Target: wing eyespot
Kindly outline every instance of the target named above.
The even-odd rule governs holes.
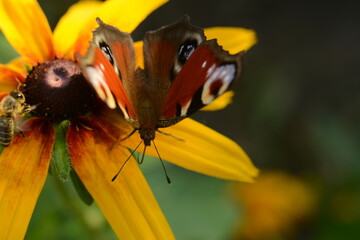
[[[191,56],[198,46],[199,45],[199,41],[196,39],[187,39],[180,45],[178,50],[176,59],[175,63],[171,72],[171,78],[169,79],[174,79],[174,78],[181,70],[183,66]]]
[[[209,94],[213,96],[218,96],[221,88],[223,85],[223,83],[222,79],[216,79],[218,80],[214,80],[211,84],[209,88]]]
[[[104,42],[100,42],[99,45],[99,47],[103,53],[109,61],[111,64],[112,65],[114,66],[114,60],[112,52],[110,47]]]
[[[187,40],[181,45],[180,46],[178,52],[178,60],[179,64],[184,65],[185,63],[190,57],[197,47],[198,44],[196,40]]]
[[[236,63],[227,62],[215,67],[209,68],[208,73],[208,80],[205,82],[201,97],[201,100],[204,105],[207,105],[220,95],[224,93],[228,89],[235,79],[237,74],[237,67]]]

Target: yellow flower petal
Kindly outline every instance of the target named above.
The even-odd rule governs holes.
[[[10,69],[16,71],[17,73],[21,75],[21,79],[19,79],[20,81],[25,80],[28,73],[28,69],[31,69],[33,66],[32,60],[27,57],[21,56],[16,58],[7,64],[5,65]]]
[[[52,58],[55,56],[54,52],[52,34],[49,24],[37,1],[33,0],[20,0],[16,1],[8,0],[0,0],[0,28],[10,43],[21,55],[29,57],[34,63],[41,62]]]
[[[3,65],[0,65],[0,92],[9,92],[12,90],[16,89],[16,88],[18,84],[16,81],[17,78],[21,76],[16,72]]]
[[[216,38],[218,40],[218,44],[222,46],[226,50],[233,54],[237,53],[241,51],[250,49],[257,41],[256,37],[256,33],[252,30],[248,29],[232,27],[214,27],[210,28],[205,28],[205,34],[208,39],[212,39]]]
[[[8,147],[4,149],[0,157],[0,170],[1,168],[0,178],[0,239],[23,239],[25,235],[29,222],[35,206],[36,202],[44,184],[48,171],[54,139],[54,131],[50,124],[46,123],[39,123],[39,118],[31,121],[32,125],[36,127],[26,135],[26,138],[16,135],[12,144]]]
[[[68,47],[73,46],[72,52],[62,52],[73,59],[73,53],[77,53],[84,55],[89,45],[88,43],[91,39],[92,35],[91,33],[97,26],[95,19],[97,17],[101,18],[106,23],[116,27],[125,32],[131,32],[152,12],[163,4],[168,0],[157,0],[153,1],[141,0],[134,1],[122,0],[105,1],[96,11],[91,7],[85,8],[90,11],[86,14],[88,19],[83,20],[82,29],[76,33],[77,37],[75,42],[66,43]],[[75,13],[80,11],[82,7],[76,7],[72,10],[74,13],[65,14],[64,18],[73,18],[71,19],[62,21],[78,21],[78,18]],[[65,30],[56,30],[60,32],[65,32]],[[62,48],[61,52],[68,50]],[[55,36],[58,39],[62,36]]]
[[[62,16],[57,25],[54,31],[54,42],[56,51],[59,58],[66,58],[73,59],[74,55],[74,46],[78,38],[79,33],[83,31],[84,27],[90,23],[87,23],[88,19],[93,22],[93,26],[95,25],[95,21],[94,14],[98,10],[102,3],[98,1],[80,1],[70,7],[66,14]],[[91,29],[87,29],[91,34]]]
[[[251,182],[257,175],[258,171],[249,158],[239,145],[228,138],[205,126],[189,118],[187,118],[172,126],[161,130],[185,141],[183,141],[158,133],[156,135],[155,141],[161,156],[163,159],[188,169],[212,176],[232,180],[247,181]],[[108,134],[112,136],[113,141],[110,146],[114,146],[117,140],[121,139],[127,136],[133,129],[116,111],[113,110],[95,114],[101,122],[101,128]],[[134,133],[134,135],[124,141],[119,144],[135,149],[141,140],[138,133]],[[156,157],[158,156],[153,146],[147,148],[146,154]]]
[[[120,146],[110,150],[108,143],[103,139],[107,136],[94,125],[86,124],[91,126],[93,130],[79,129],[72,125],[68,133],[67,141],[69,145],[70,157],[75,170],[109,222],[119,239],[174,239],[172,232],[155,199],[147,183],[138,167],[136,162],[132,159],[127,163],[117,179],[113,183],[111,180],[120,167],[129,155],[129,151]]]
[[[8,92],[15,89],[19,86],[19,82],[25,82],[27,71],[26,65],[30,67],[32,67],[32,63],[30,59],[26,57],[18,57],[9,63],[5,65],[0,64],[0,92]]]
[[[155,0],[151,1],[145,0],[138,0],[134,1],[124,0],[113,0],[105,3],[98,13],[98,17],[99,17],[106,23],[116,27],[120,29],[121,31],[130,33],[151,13],[169,0]]]
[[[155,141],[160,154],[163,159],[190,170],[216,177],[225,179],[252,182],[253,178],[257,176],[258,171],[241,147],[233,141],[211,129],[193,120],[187,118],[172,126],[161,130],[183,140],[179,140],[172,137],[157,133]],[[158,156],[153,146],[146,149],[146,154],[156,157]],[[128,141],[127,140],[122,143],[132,148],[136,147],[134,140]],[[136,138],[140,139],[138,133],[130,138]]]
[[[139,67],[143,69],[144,69],[144,65],[143,50],[143,41],[139,41],[134,43],[135,52],[136,60],[137,67]]]
[[[296,177],[284,172],[262,172],[254,184],[242,185],[244,184],[232,184],[230,189],[233,196],[236,201],[241,207],[241,226],[237,226],[238,231],[236,239],[293,239],[294,230],[301,229],[299,222],[304,222],[309,219],[313,215],[316,208],[318,197],[311,185],[302,179]],[[296,207],[293,206],[296,201]]]
[[[231,103],[232,103],[232,99],[234,95],[234,92],[232,91],[228,91],[221,95],[208,105],[202,108],[201,110],[204,111],[215,111],[220,110],[226,107]]]

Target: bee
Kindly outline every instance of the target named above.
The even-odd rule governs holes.
[[[3,114],[0,114],[0,144],[6,147],[10,145],[13,139],[14,134],[16,129],[16,119],[24,114],[29,112],[34,109],[34,108],[25,102],[25,97],[23,93],[18,90],[13,90],[6,96],[1,100],[0,105],[0,110]]]

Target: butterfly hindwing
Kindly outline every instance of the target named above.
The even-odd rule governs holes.
[[[165,98],[165,105],[161,119],[176,118],[182,119],[186,117],[215,100],[219,96],[224,93],[239,76],[241,71],[241,63],[242,53],[231,55],[220,47],[215,40],[211,40],[202,42],[186,62],[172,84]]]

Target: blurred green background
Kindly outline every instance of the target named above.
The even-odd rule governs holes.
[[[360,19],[359,15],[360,1],[259,1],[243,0],[201,1],[179,0],[169,2],[149,16],[133,34],[134,40],[140,40],[146,31],[174,22],[185,14],[190,15],[192,24],[203,27],[220,26],[234,26],[250,28],[256,30],[259,42],[246,54],[244,75],[235,87],[236,94],[233,104],[221,111],[196,113],[194,118],[238,142],[250,156],[256,166],[266,173],[270,170],[285,173],[292,179],[297,179],[309,192],[308,196],[313,206],[304,214],[289,220],[294,222],[290,231],[286,225],[272,232],[250,236],[242,234],[248,221],[254,217],[249,215],[251,207],[233,189],[244,189],[243,194],[259,185],[253,184],[234,184],[184,170],[168,163],[167,168],[173,184],[169,186],[166,182],[161,166],[156,159],[146,159],[142,168],[177,238],[189,240],[202,239],[354,239],[360,235],[360,82],[358,66],[360,62]],[[116,239],[95,203],[90,208],[80,201],[70,182],[59,184],[56,179],[49,177],[37,205],[27,233],[26,239]],[[40,0],[53,29],[58,20],[75,1]],[[0,41],[0,61],[5,63],[15,56],[1,36]],[[260,190],[255,200],[270,197]],[[291,204],[295,210],[301,200],[296,198]],[[280,211],[270,215],[276,218],[287,212]],[[285,191],[284,196],[291,196],[291,192]],[[276,184],[272,187],[280,191]]]

